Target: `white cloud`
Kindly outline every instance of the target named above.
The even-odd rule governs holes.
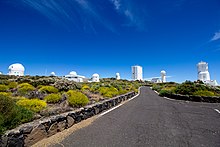
[[[121,5],[120,0],[110,0],[112,1],[114,5],[116,10],[119,10]]]
[[[218,33],[217,31],[213,37],[212,37],[211,41],[215,41],[220,39],[220,31],[218,31]]]

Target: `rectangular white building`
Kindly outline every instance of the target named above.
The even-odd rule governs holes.
[[[137,66],[132,66],[132,80],[143,80],[143,73],[142,68],[143,67],[139,66],[135,65]]]

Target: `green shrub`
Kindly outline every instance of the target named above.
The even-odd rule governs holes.
[[[23,83],[21,84],[20,84],[16,87],[18,87],[18,94],[22,96],[24,96],[28,93],[34,90],[35,90],[34,86],[33,86],[28,83]]]
[[[120,95],[127,93],[129,91],[122,89],[121,88],[118,92],[119,96]]]
[[[89,90],[90,90],[90,87],[87,85],[83,85],[82,87],[82,91]]]
[[[0,92],[5,92],[9,89],[8,86],[4,85],[0,85]]]
[[[105,97],[110,98],[115,96],[119,94],[118,90],[116,88],[112,87],[108,88],[110,87],[100,87],[99,89],[99,93]]]
[[[71,90],[70,90],[66,93],[68,97],[68,99],[69,105],[77,107],[81,107],[87,105],[89,101],[88,97],[82,93],[77,91]]]
[[[66,80],[59,80],[57,81],[53,84],[55,88],[56,87],[59,91],[65,91],[65,92],[69,90],[78,90],[76,89],[80,90],[82,87],[81,83],[73,82],[75,81],[71,81],[64,79]]]
[[[0,92],[0,95],[2,95],[10,97],[12,94],[9,92]]]
[[[97,83],[93,83],[90,89],[92,92],[97,92],[98,90],[101,86]]]
[[[8,86],[9,89],[13,89],[17,87],[18,86],[17,82],[10,82],[8,85]]]
[[[22,123],[26,122],[31,121],[33,117],[33,113],[30,111],[26,109],[16,105],[13,99],[9,97],[2,95],[0,95],[0,134],[3,134],[6,130],[11,129],[17,126]]]
[[[158,85],[159,84],[154,84],[152,88],[152,90],[154,90],[158,92],[162,89],[162,86]]]
[[[47,105],[45,101],[37,99],[22,99],[18,101],[17,102],[16,104],[20,106],[25,108],[34,112],[39,112],[45,108],[46,108]]]
[[[43,86],[38,90],[41,92],[49,94],[52,93],[58,93],[58,89],[52,86]]]
[[[201,91],[197,91],[193,93],[193,95],[200,96],[215,96],[215,93],[207,90],[199,90]]]
[[[159,96],[165,97],[164,96],[170,97],[169,96],[171,93],[172,95],[172,92],[168,90],[162,90],[159,92]]]
[[[46,96],[45,95],[44,100],[48,103],[56,103],[60,101],[62,97],[61,96],[60,94],[50,94]]]

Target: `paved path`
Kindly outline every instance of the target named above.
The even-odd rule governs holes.
[[[168,100],[160,97],[153,91],[149,88],[142,86],[140,95],[133,100],[99,118],[87,127],[79,130],[72,134],[60,143],[55,145],[55,147],[65,146],[66,147],[139,147],[169,147],[167,146],[176,147],[200,147],[204,146],[209,147],[220,147],[220,113],[216,112],[220,109],[220,104],[199,103],[193,102],[188,102],[172,100]]]

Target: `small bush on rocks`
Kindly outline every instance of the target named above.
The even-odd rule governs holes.
[[[56,103],[60,101],[61,101],[62,97],[61,98],[61,94],[50,94],[46,96],[45,95],[44,100],[48,103]]]
[[[25,108],[34,112],[39,112],[45,108],[46,108],[47,104],[45,101],[37,99],[22,99],[18,101],[17,102],[16,104],[20,106]]]
[[[9,89],[13,89],[17,87],[18,86],[17,82],[10,82],[8,85],[8,86]]]
[[[199,90],[201,91],[197,91],[193,93],[193,95],[198,96],[215,96],[215,93],[207,90]]]
[[[38,90],[41,92],[49,94],[52,93],[58,93],[58,89],[52,86],[43,86]]]
[[[159,92],[159,96],[170,96],[168,95],[172,94],[172,92],[168,90],[162,90]]]
[[[2,95],[10,97],[12,94],[8,92],[0,92],[0,95]]]
[[[100,87],[99,89],[99,93],[105,97],[110,98],[115,96],[118,95],[118,90],[116,88],[112,87],[108,88],[110,87]]]
[[[90,87],[87,85],[83,85],[82,87],[82,91],[89,90],[90,90]]]
[[[0,85],[0,92],[5,92],[9,89],[8,86],[4,85]]]
[[[22,123],[26,122],[31,121],[33,117],[33,113],[30,111],[26,109],[16,105],[16,104],[12,98],[7,96],[3,95],[0,94],[0,134],[3,134],[6,130],[11,129],[17,126]]]
[[[82,93],[77,91],[71,90],[70,89],[67,93],[68,99],[67,98],[69,105],[77,107],[81,107],[87,105],[89,101],[88,97]]]
[[[35,90],[34,86],[33,86],[28,83],[23,83],[21,84],[20,84],[16,87],[18,87],[18,94],[22,96],[24,96],[30,92],[34,90]]]

